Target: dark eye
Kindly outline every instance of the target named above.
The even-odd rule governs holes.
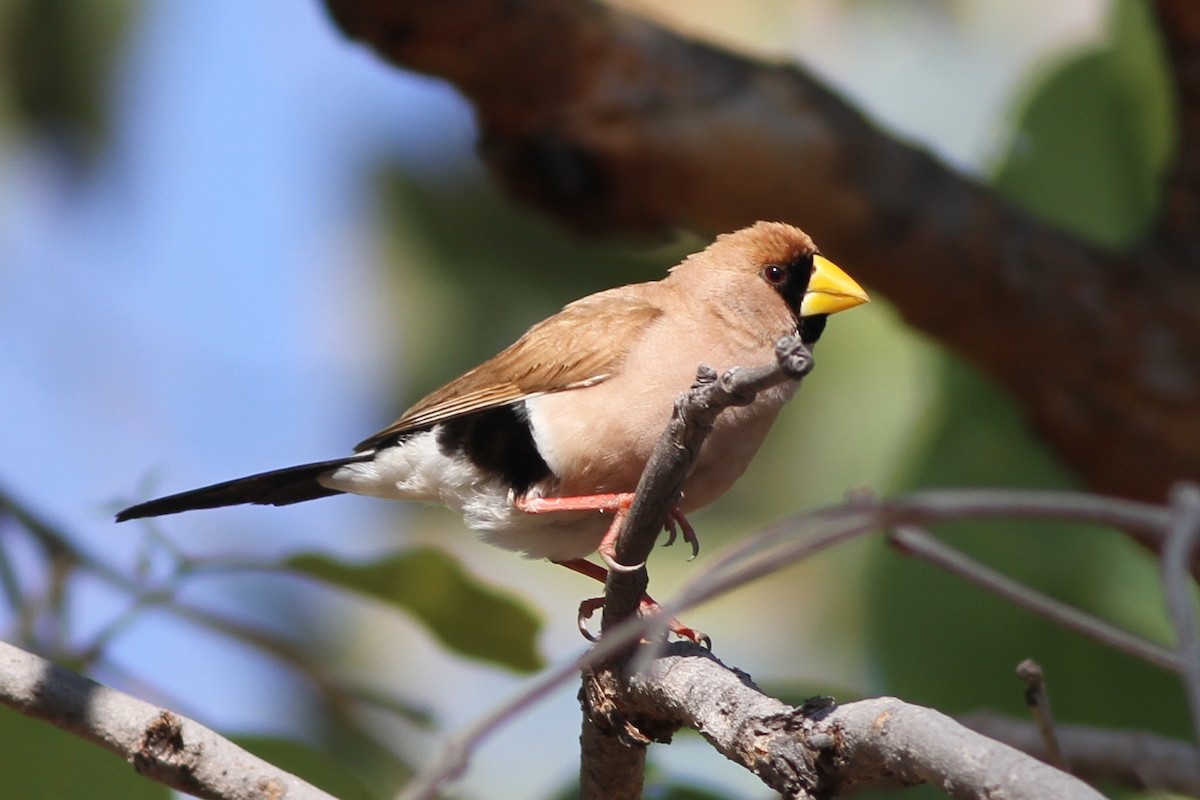
[[[787,272],[782,266],[772,264],[764,267],[762,274],[766,281],[773,286],[781,286],[787,279]]]

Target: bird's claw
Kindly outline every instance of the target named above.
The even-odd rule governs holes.
[[[599,638],[590,631],[587,624],[597,611],[605,606],[605,597],[596,597],[583,600],[578,607],[577,627],[582,636],[593,643],[598,642]],[[712,650],[712,640],[707,634],[685,625],[675,618],[670,618],[667,627],[668,631],[678,637],[689,641],[710,651]],[[639,614],[644,616],[661,611],[661,606],[646,594],[639,603]]]
[[[620,573],[630,573],[635,572],[645,567],[645,561],[641,562],[635,565],[626,565],[621,563],[616,560],[615,555],[610,549],[602,547],[598,550],[598,554],[609,570]]]
[[[692,551],[688,561],[693,560],[698,556],[700,549],[698,537],[694,528],[679,509],[675,509],[670,512],[664,524],[664,529],[669,533],[663,546],[669,546],[674,544],[677,538],[677,533],[681,530],[684,541],[690,545]]]
[[[577,620],[577,626],[580,633],[588,640],[594,643],[598,641],[598,637],[593,634],[588,627],[587,623],[597,610],[603,607],[605,601],[603,597],[596,597],[583,600],[579,606]]]

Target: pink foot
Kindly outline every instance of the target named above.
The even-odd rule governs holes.
[[[583,636],[594,643],[598,639],[592,634],[587,625],[587,621],[600,609],[604,606],[605,598],[597,597],[584,600],[580,603],[577,621],[578,628]],[[711,650],[711,638],[703,633],[683,624],[675,618],[671,618],[668,623],[668,629],[671,633]],[[573,571],[602,582],[606,582],[607,574],[605,569],[585,559],[574,559],[566,561],[555,562]],[[648,595],[644,593],[639,604],[639,611],[643,616],[660,612],[662,607]]]
[[[633,493],[606,493],[602,494],[563,497],[516,498],[514,504],[517,509],[532,514],[573,511],[588,511],[615,512],[613,520],[601,541],[597,551],[608,567],[618,571],[631,571],[641,568],[642,564],[631,566],[621,564],[615,560],[615,543],[621,527],[635,496]],[[699,542],[694,528],[680,510],[673,509],[664,526],[669,535],[665,545],[672,545],[676,538],[676,523],[681,531],[685,542],[691,546],[693,559],[699,554]]]

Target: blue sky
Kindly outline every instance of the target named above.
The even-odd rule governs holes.
[[[390,70],[339,36],[313,3],[219,3],[174,1],[145,5],[110,88],[113,139],[93,171],[76,180],[38,143],[10,144],[0,175],[0,340],[0,449],[7,489],[116,563],[130,564],[143,538],[139,527],[112,525],[115,504],[273,466],[338,455],[396,411],[371,404],[370,397],[389,397],[392,377],[371,370],[386,356],[385,309],[374,291],[370,198],[363,187],[371,165],[384,156],[427,164],[446,140],[471,139],[469,115],[451,93],[436,84]],[[362,555],[386,544],[328,531],[371,531],[372,504],[323,505],[272,515],[231,513],[221,520],[179,518],[170,524],[172,537],[193,552],[240,552],[247,556],[314,547]],[[208,659],[180,659],[172,648],[146,647],[147,642],[177,639],[168,623],[153,624],[121,642],[116,655],[171,691],[221,680]],[[209,718],[238,728],[260,718],[254,703],[217,694],[204,700]],[[103,620],[114,610],[97,594],[80,607],[81,620]],[[431,135],[428,123],[441,117],[441,134]]]

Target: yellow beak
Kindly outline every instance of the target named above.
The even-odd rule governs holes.
[[[869,302],[869,297],[861,287],[848,275],[832,262],[817,253],[813,258],[814,268],[809,282],[808,289],[801,302],[800,317],[833,314]]]

